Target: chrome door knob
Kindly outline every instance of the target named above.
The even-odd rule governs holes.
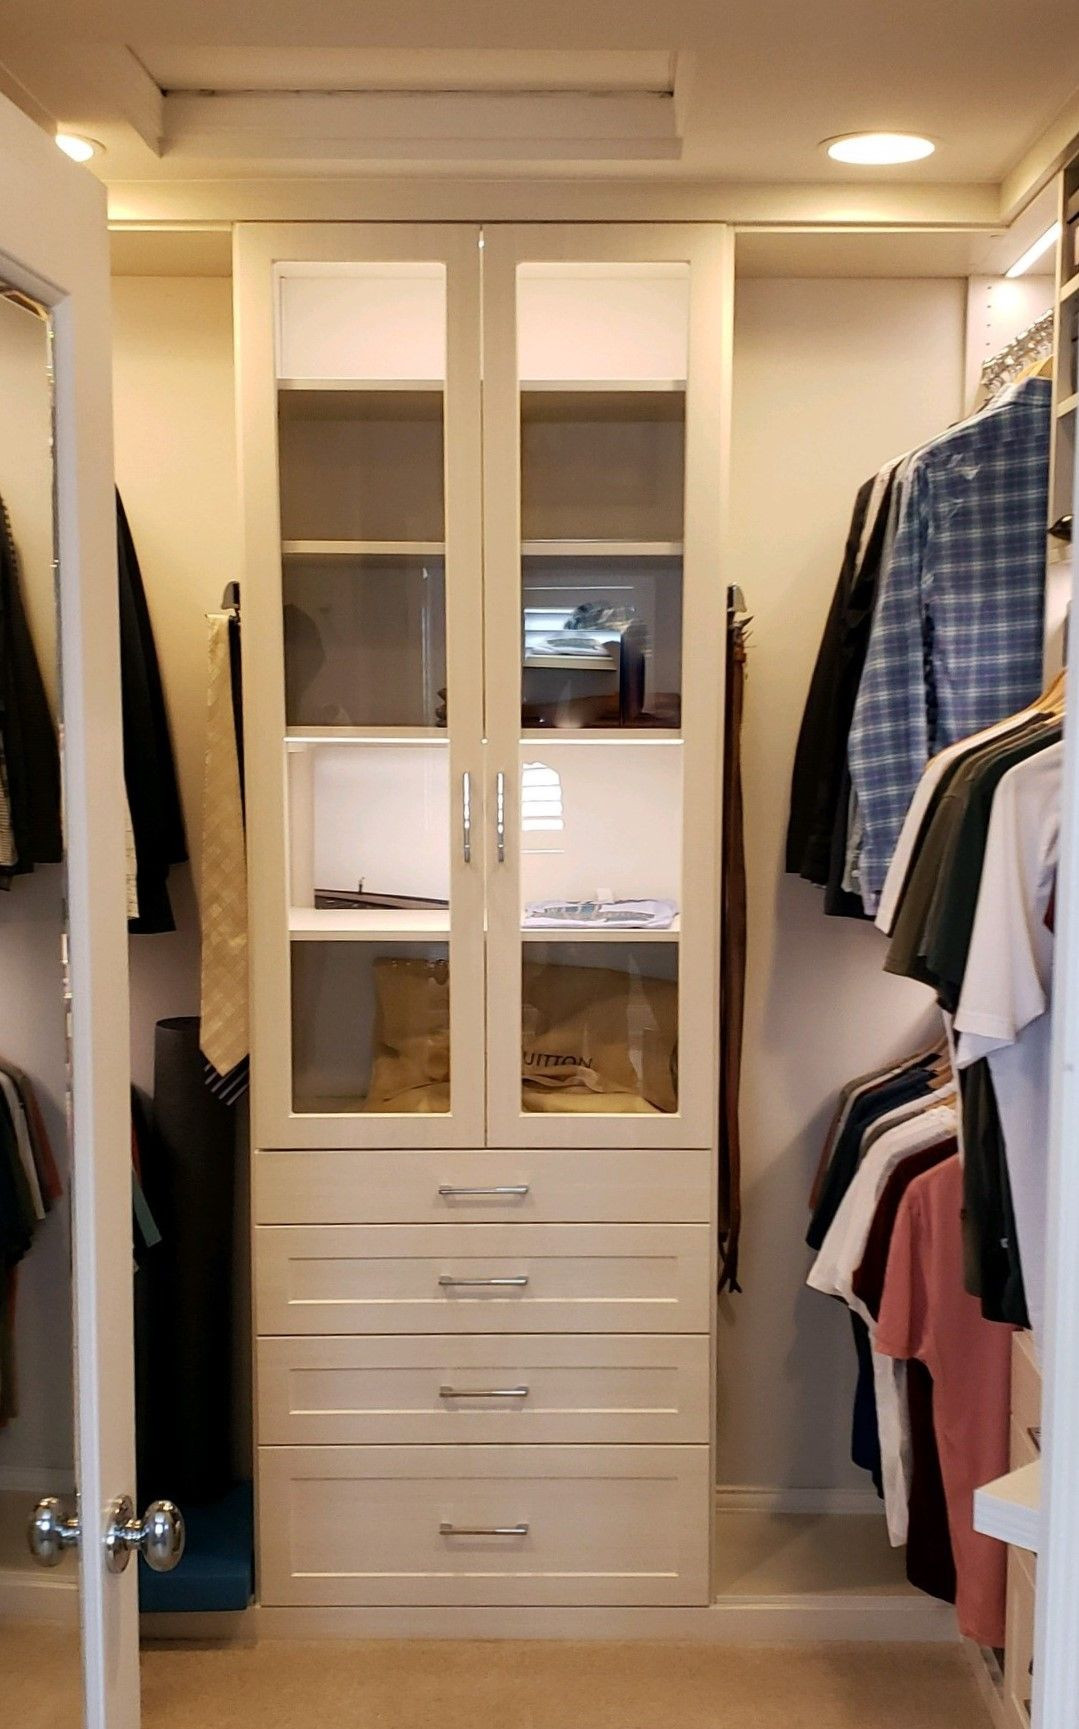
[[[77,1548],[80,1540],[80,1525],[77,1516],[64,1516],[61,1503],[57,1497],[49,1496],[41,1499],[35,1507],[27,1532],[30,1553],[39,1565],[50,1568],[58,1565],[66,1549]]]
[[[152,1502],[141,1520],[136,1516],[131,1498],[125,1496],[114,1504],[105,1542],[109,1572],[123,1573],[133,1551],[138,1551],[154,1572],[169,1572],[177,1566],[184,1552],[186,1537],[184,1520],[177,1506],[167,1499]]]

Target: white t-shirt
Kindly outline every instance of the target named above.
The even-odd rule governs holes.
[[[947,1100],[955,1095],[954,1086],[933,1097],[941,1101],[889,1129],[869,1148],[839,1207],[807,1279],[809,1287],[840,1298],[868,1324],[871,1342],[876,1332],[873,1318],[853,1291],[853,1277],[861,1263],[876,1210],[890,1176],[905,1158],[956,1132],[956,1109]],[[873,1352],[873,1368],[885,1509],[890,1542],[898,1548],[907,1540],[912,1463],[912,1449],[906,1391],[906,1364]]]
[[[1044,921],[1059,852],[1061,781],[1064,745],[1059,741],[1015,767],[1003,778],[994,796],[977,907],[962,992],[955,1019],[958,1064],[962,1067],[987,1057],[1001,1119],[1028,1310],[1035,1338],[1039,1342],[1044,1315],[1053,938]]]

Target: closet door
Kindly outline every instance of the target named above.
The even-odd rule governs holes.
[[[481,641],[479,233],[475,228],[361,225],[258,227],[240,228],[236,264],[240,409],[246,551],[242,588],[251,931],[254,1136],[258,1148],[480,1146],[483,1132],[483,833]]]
[[[484,298],[485,550],[489,848],[489,1135],[495,1145],[711,1147],[715,1136],[719,814],[726,571],[723,550],[730,383],[731,253],[727,234],[715,228],[496,226],[485,231]]]
[[[62,157],[49,136],[0,98],[0,292],[4,301],[2,390],[7,427],[1,491],[13,507],[12,531],[26,570],[20,584],[51,710],[59,723],[63,801],[63,862],[46,862],[57,847],[38,847],[34,874],[17,876],[3,904],[5,984],[11,998],[20,950],[41,963],[24,996],[4,1003],[3,1055],[29,1072],[44,1060],[36,1044],[59,1045],[59,1086],[43,1086],[36,1099],[51,1133],[61,1185],[44,1183],[53,1205],[39,1232],[57,1248],[49,1297],[54,1324],[29,1348],[50,1242],[32,1243],[22,1272],[16,1313],[20,1409],[0,1435],[4,1528],[0,1708],[5,1720],[84,1724],[90,1729],[137,1729],[139,1718],[137,1570],[109,1571],[105,1541],[119,1502],[135,1488],[129,1064],[123,774],[121,751],[115,506],[112,462],[108,244],[104,188]],[[37,516],[17,490],[32,468],[38,475]],[[50,1570],[33,1568],[25,1539],[37,1497],[35,1554]],[[35,352],[40,373],[18,372],[12,357]],[[33,523],[44,524],[44,548],[30,545]],[[68,1390],[75,1392],[73,1471]]]

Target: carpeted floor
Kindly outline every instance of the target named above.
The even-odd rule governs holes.
[[[439,1642],[270,1642],[254,1647],[157,1646],[143,1651],[143,1729],[943,1729],[989,1729],[989,1720],[964,1655],[958,1647],[933,1645],[756,1648],[666,1644],[494,1644]],[[18,1643],[0,1628],[0,1718],[23,1729],[80,1729],[74,1652],[61,1663],[57,1629],[34,1629],[29,1664],[25,1627]]]
[[[143,1656],[144,1729],[375,1729],[943,1729],[988,1729],[988,1717],[962,1650],[945,1646],[837,1646],[776,1649],[660,1644],[313,1643],[267,1643],[247,1649],[150,1648]]]

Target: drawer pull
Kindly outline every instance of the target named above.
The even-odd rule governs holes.
[[[444,1384],[439,1390],[439,1398],[446,1399],[521,1399],[528,1397],[530,1389],[527,1385],[503,1388],[459,1389]]]
[[[530,1185],[524,1184],[476,1187],[441,1185],[437,1192],[440,1197],[446,1199],[464,1197],[502,1196],[523,1198],[530,1193]]]
[[[523,1537],[529,1534],[529,1524],[524,1522],[511,1526],[483,1526],[465,1527],[442,1521],[439,1527],[439,1534],[446,1537],[490,1536],[501,1537]]]
[[[523,1288],[528,1285],[529,1279],[527,1275],[469,1278],[454,1277],[443,1275],[438,1280],[439,1286],[446,1289],[472,1287],[506,1287]]]
[[[1040,1455],[1042,1449],[1042,1432],[1041,1425],[1027,1427],[1027,1434],[1030,1441]]]

